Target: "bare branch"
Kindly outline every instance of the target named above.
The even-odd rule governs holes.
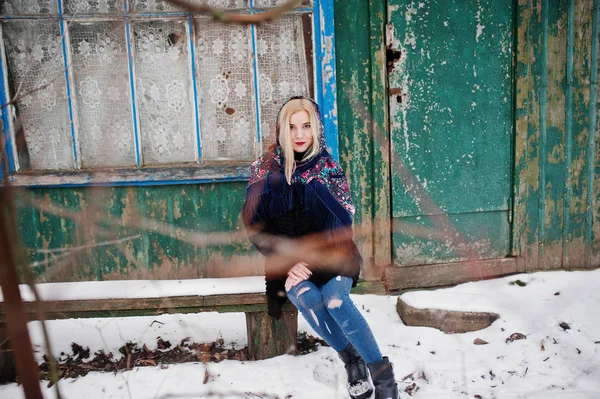
[[[54,76],[51,80],[44,84],[23,93],[17,93],[11,100],[6,103],[2,105],[0,105],[0,110],[15,103],[19,101],[23,98],[30,95],[35,93],[36,92],[44,89],[52,84],[60,75]],[[64,75],[64,71],[63,69],[63,73]]]
[[[224,244],[228,244],[234,242],[243,242],[246,238],[245,232],[226,232],[205,234],[201,233],[197,233],[190,230],[182,229],[176,238],[182,241],[192,243],[199,246],[204,246]],[[129,223],[122,225],[119,219],[104,214],[102,222],[111,227],[121,227],[125,226],[133,228],[137,228],[155,232],[167,236],[173,236],[171,225],[150,219],[130,220]],[[51,213],[57,216],[83,223],[90,222],[90,220],[86,220],[82,214],[54,205],[44,203],[40,201],[27,198],[24,198],[18,207],[31,206],[41,211]]]
[[[91,248],[110,245],[124,243],[122,242],[128,241],[139,238],[141,238],[141,235],[135,235],[133,236],[125,237],[121,239],[106,241],[94,244],[86,245],[75,247],[66,247],[50,249],[39,249],[35,252],[42,253],[56,253],[67,252],[67,254]]]
[[[18,284],[17,266],[19,262],[19,249],[16,224],[14,218],[13,200],[11,190],[11,186],[8,184],[0,189],[0,246],[2,254],[2,260],[0,264],[0,287],[3,293],[6,311],[7,331],[13,342],[11,346],[15,347],[14,357],[25,395],[32,398],[43,398],[37,378],[37,367],[33,354],[33,350],[27,326],[27,319]],[[4,142],[0,139],[0,154],[4,154]],[[60,399],[60,394],[57,390],[57,394]]]
[[[216,9],[204,4],[200,4],[192,3],[188,0],[166,0],[171,3],[190,12],[199,12],[208,13],[216,20],[223,23],[250,24],[259,24],[271,21],[277,18],[284,13],[288,12],[301,5],[301,0],[289,0],[281,6],[272,9],[263,13],[247,14],[227,13],[220,9]]]
[[[0,104],[0,110],[5,108],[36,92],[44,89],[52,84],[58,77],[63,76],[65,72],[71,67],[71,62],[62,69],[60,73],[53,77],[46,83],[25,92],[21,93],[22,88],[25,78],[20,82],[14,96],[8,102],[4,104]],[[69,19],[65,21],[65,28],[59,37],[60,42],[64,39],[64,36],[68,31],[72,22],[76,18],[78,13],[76,11]],[[28,75],[32,64],[31,62],[24,74],[26,76]],[[56,54],[52,57],[50,61],[54,60],[61,52],[56,52]],[[35,40],[35,44],[39,38],[39,35]]]

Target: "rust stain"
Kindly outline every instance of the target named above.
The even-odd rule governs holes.
[[[126,196],[122,197],[121,202],[123,206],[121,214],[121,225],[124,226],[130,225],[135,219],[139,218],[139,212],[137,204],[135,195],[134,188],[128,188],[126,191]]]
[[[402,52],[393,48],[391,48],[391,44],[388,46],[386,50],[387,70],[388,74],[392,73],[394,69],[396,64],[402,57]]]
[[[177,197],[174,198],[173,211],[174,219],[177,220],[179,220],[182,216],[182,211],[181,213],[179,198]],[[185,195],[185,193],[183,189],[182,191],[182,197],[186,196]]]

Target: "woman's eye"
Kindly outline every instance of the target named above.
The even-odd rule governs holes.
[[[303,126],[305,129],[308,129],[312,126],[309,124],[307,124]]]

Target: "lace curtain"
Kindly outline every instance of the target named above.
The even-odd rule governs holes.
[[[312,42],[305,43],[302,15],[288,15],[280,18],[273,22],[260,25],[256,28],[260,95],[259,96],[261,115],[261,132],[264,152],[275,140],[275,132],[276,118],[282,103],[291,96],[300,95],[310,96],[308,70],[312,70],[310,51],[312,51]],[[310,54],[307,60],[307,48]]]
[[[58,14],[57,0],[0,0],[0,12],[4,14],[14,15],[23,14]],[[111,13],[124,11],[124,4],[123,0],[63,0],[65,14],[72,14]],[[144,12],[177,11],[179,9],[165,0],[129,0],[129,9],[134,12]],[[249,8],[249,4],[248,0],[204,0],[204,3],[216,8],[225,9],[240,9]],[[279,0],[267,0],[271,2],[276,2]]]
[[[130,0],[131,5],[131,9],[137,12],[158,11],[171,11],[178,10],[178,8],[164,0]],[[202,2],[212,7],[222,9],[240,9],[249,8],[248,0],[205,0]]]
[[[207,160],[229,159],[250,160],[256,158],[256,121],[251,29],[247,27],[226,26],[204,18],[197,20],[196,25],[198,31],[196,45],[198,83],[200,96],[199,112],[201,117],[203,158]],[[272,22],[260,25],[256,30],[258,65],[259,104],[262,122],[261,127],[263,151],[275,141],[275,120],[282,102],[294,95],[310,95],[308,71],[312,69],[311,58],[306,56],[306,51],[312,52],[312,42],[305,43],[305,36],[302,15],[289,15]]]
[[[0,12],[3,14],[13,15],[26,14],[58,14],[58,5],[56,0],[2,0],[0,3]]]
[[[250,160],[255,157],[256,127],[253,74],[252,75],[251,31],[249,26],[232,26],[220,24],[208,18],[198,18],[195,24],[198,33],[196,41],[197,76],[202,135],[202,155],[205,160],[231,159]]]
[[[100,13],[108,13],[123,12],[124,8],[123,0],[63,0],[64,6],[65,14],[70,15]]]
[[[189,44],[186,20],[173,20],[171,21],[141,22],[134,23],[135,50],[134,61],[136,72],[136,87],[139,106],[143,164],[154,164],[195,161],[197,148],[193,118],[193,89],[191,79],[191,67],[189,61]]]
[[[121,21],[87,24],[73,23],[70,28],[74,88],[78,125],[78,141],[83,167],[118,166],[136,165],[130,88],[125,37],[125,24]]]
[[[275,117],[283,101],[293,95],[311,95],[313,78],[311,14],[292,13],[255,27],[254,44],[251,26],[221,24],[206,16],[194,16],[193,40],[187,18],[161,20],[132,18],[130,35],[141,162],[150,165],[196,162],[200,158],[206,161],[235,160],[253,161],[259,153],[257,127],[260,123],[263,151],[274,142]],[[64,22],[67,29],[71,97],[78,164],[75,163],[63,57],[62,38],[57,20],[14,20],[1,22],[8,64],[11,96],[19,86],[24,93],[43,85],[44,89],[18,100],[16,109],[24,125],[24,139],[16,142],[20,170],[35,169],[70,169],[136,165],[136,147],[125,19],[110,18],[111,13],[122,12],[124,0],[63,0],[65,13],[69,15],[101,13],[108,14],[107,21],[78,19]],[[56,0],[5,0],[0,6],[5,13],[56,13]],[[130,9],[143,12],[173,10],[163,0],[129,0]],[[244,9],[249,7],[249,0],[206,0],[212,7]],[[254,0],[254,7],[275,7],[286,0]],[[198,140],[196,114],[199,120],[200,144]],[[190,44],[194,45],[194,69]],[[196,87],[194,91],[192,76],[195,70]]]
[[[24,146],[21,138],[17,136],[18,158],[21,169],[74,169],[74,156],[66,94],[66,85],[62,52],[61,38],[58,21],[8,21],[1,24],[9,70],[11,74],[13,91],[20,93],[32,93],[22,97],[16,104],[16,108],[23,125]]]

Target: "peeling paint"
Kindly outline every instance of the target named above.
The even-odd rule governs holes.
[[[480,3],[480,0],[477,0],[477,5],[478,9],[476,13],[476,17],[475,17],[477,22],[476,31],[476,42],[479,43],[480,37],[483,33],[485,26],[486,25],[482,25],[482,19],[481,14],[483,10]]]
[[[417,10],[416,4],[391,0],[392,4],[400,6],[388,28],[389,44],[403,55],[390,73],[390,85],[402,94],[400,98],[389,98],[392,150],[401,157],[413,180],[401,178],[392,164],[393,215],[395,221],[430,220],[435,225],[442,222],[427,209],[432,201],[438,213],[457,215],[457,221],[448,221],[459,232],[474,232],[464,242],[455,237],[439,242],[426,241],[409,235],[393,233],[394,258],[397,265],[438,263],[465,260],[464,253],[481,251],[478,256],[506,256],[509,252],[510,231],[507,216],[511,190],[510,165],[512,117],[511,102],[512,11],[503,3],[486,3],[484,7],[453,0],[448,6],[452,11],[448,14],[429,12],[436,8],[433,1],[423,1]],[[463,230],[462,223],[478,219],[470,229]],[[498,38],[504,38],[504,50],[497,45]],[[493,23],[487,20],[487,15],[494,15]],[[479,55],[485,47],[485,60]],[[491,235],[487,228],[498,232]]]
[[[589,58],[592,40],[592,15],[598,12],[591,1],[573,2],[560,2],[545,9],[543,1],[521,2],[519,8],[517,63],[517,112],[516,173],[515,246],[524,258],[523,262],[529,270],[590,265],[594,249],[585,247],[584,236],[588,239],[595,233],[584,225],[588,209],[588,182],[592,166],[588,160],[590,136],[589,115],[599,111],[589,104],[591,74]],[[540,125],[545,122],[547,135],[539,141]],[[546,183],[541,191],[537,183],[542,172]],[[547,97],[541,98],[543,83],[547,83]],[[547,76],[547,82],[540,80],[545,72]],[[539,105],[545,101],[544,108]]]
[[[86,218],[79,224],[68,218],[56,216],[49,212],[39,212],[32,208],[24,208],[20,212],[24,217],[18,227],[24,243],[31,248],[56,249],[103,243],[107,238],[94,233],[88,224],[97,223],[104,228],[107,218],[111,218],[119,226],[110,226],[111,240],[142,235],[135,240],[127,241],[120,247],[113,244],[76,252],[58,263],[53,255],[27,251],[31,262],[40,261],[50,263],[35,270],[43,281],[69,281],[107,279],[128,279],[197,278],[205,275],[205,268],[211,268],[211,272],[232,269],[230,262],[237,262],[244,265],[244,275],[261,274],[260,265],[255,266],[244,257],[253,252],[247,243],[202,248],[182,241],[183,231],[192,230],[199,232],[221,231],[235,228],[245,193],[245,182],[214,185],[191,185],[148,187],[105,187],[56,189],[50,188],[23,191],[18,195],[41,201],[46,206],[58,206],[80,212]],[[150,230],[128,227],[141,218],[167,221],[172,227],[170,236],[157,234]],[[173,200],[173,213],[180,212],[181,218],[169,217],[166,197]],[[197,199],[202,197],[204,205],[199,206]],[[28,221],[37,220],[33,225]]]

